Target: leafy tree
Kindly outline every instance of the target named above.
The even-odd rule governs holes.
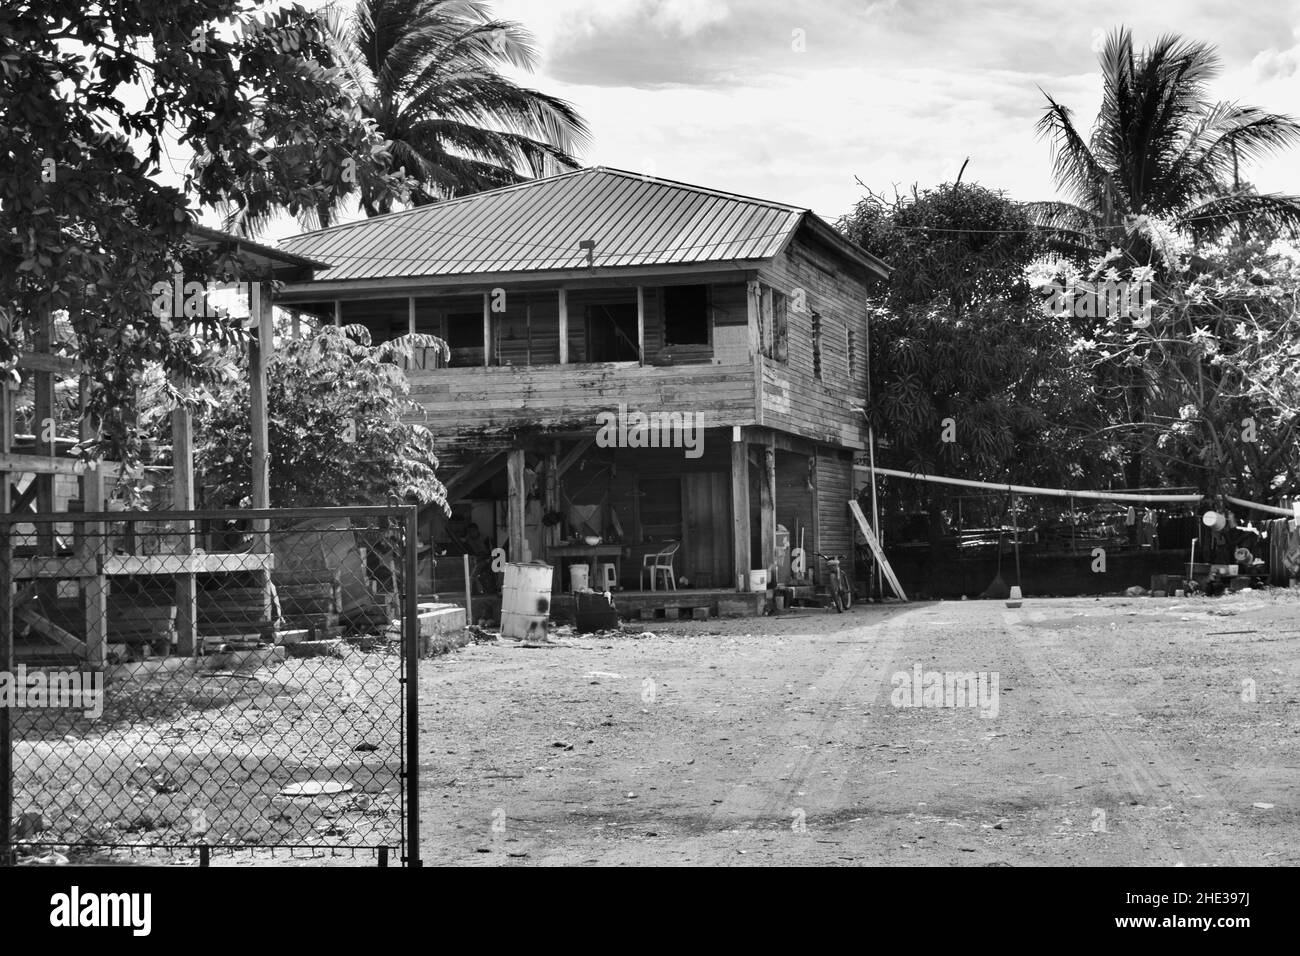
[[[1300,492],[1300,289],[1300,250],[1283,242],[1233,235],[1192,255],[1190,242],[1170,262],[1151,307],[1138,315],[1111,314],[1096,322],[1092,334],[1079,337],[1071,351],[1082,368],[1120,367],[1131,370],[1146,397],[1146,416],[1140,421],[1113,415],[1109,428],[1133,455],[1158,465],[1162,477],[1172,482],[1264,501]],[[1137,283],[1151,281],[1151,268],[1122,269],[1119,250],[1097,261],[1090,271],[1074,270],[1059,262],[1036,266],[1037,282],[1051,280],[1070,292],[1109,276]],[[1154,244],[1166,245],[1168,233],[1152,230]],[[1121,394],[1110,407],[1122,409]]]
[[[975,184],[963,184],[959,181],[920,191],[914,185],[909,196],[896,195],[892,201],[871,191],[837,224],[843,234],[887,263],[892,269],[887,299],[895,308],[918,304],[943,305],[956,318],[981,301],[1025,302],[1029,292],[1021,270],[1041,247],[1033,224],[1021,207],[999,193]]]
[[[1095,254],[1116,245],[1129,254],[1130,264],[1146,264],[1152,259],[1134,222],[1144,216],[1159,216],[1198,239],[1214,238],[1233,226],[1266,224],[1293,229],[1300,225],[1300,196],[1258,193],[1242,181],[1241,168],[1300,140],[1300,125],[1291,117],[1209,98],[1205,84],[1219,71],[1219,59],[1212,46],[1166,34],[1142,51],[1135,51],[1130,30],[1121,27],[1110,34],[1100,55],[1104,102],[1087,139],[1075,126],[1070,110],[1047,94],[1048,106],[1037,129],[1053,142],[1055,180],[1073,201],[1033,203],[1029,209],[1044,226],[1062,229],[1076,253]]]
[[[838,225],[842,232],[892,266],[883,306],[872,314],[870,359],[871,395],[866,414],[884,449],[881,462],[920,472],[991,480],[1069,482],[1096,471],[1099,455],[1083,451],[1079,438],[1094,422],[1086,380],[1071,368],[1066,351],[1072,335],[1067,321],[1044,318],[1024,270],[1044,248],[1022,208],[1000,193],[960,181],[888,199],[870,191]]]
[[[1167,233],[1185,236],[1195,243],[1213,240],[1234,227],[1242,235],[1259,227],[1294,231],[1300,224],[1300,196],[1259,193],[1241,178],[1242,167],[1300,141],[1300,124],[1290,117],[1247,106],[1210,100],[1206,85],[1220,69],[1213,46],[1165,34],[1144,50],[1135,51],[1130,31],[1121,27],[1111,33],[1100,55],[1103,84],[1103,104],[1087,140],[1074,125],[1070,111],[1051,97],[1037,129],[1054,144],[1054,177],[1073,202],[1033,203],[1029,208],[1038,223],[1055,229],[1059,247],[1082,263],[1103,255],[1111,266],[1150,268],[1154,282],[1166,278],[1165,256],[1152,243],[1154,221]],[[1140,361],[1123,364],[1105,360],[1094,367],[1100,392],[1110,397],[1125,416],[1115,425],[1132,435],[1151,426],[1156,383]],[[1156,475],[1155,460],[1146,454],[1150,446],[1139,441],[1125,463],[1127,485],[1141,485]],[[1120,250],[1121,259],[1110,257],[1110,249]]]
[[[17,379],[15,351],[30,347],[36,327],[50,313],[67,309],[72,332],[69,349],[88,368],[87,418],[97,432],[86,453],[134,462],[139,454],[139,430],[131,413],[148,366],[158,364],[175,384],[166,400],[194,404],[224,376],[223,356],[245,333],[224,315],[193,317],[183,322],[151,313],[152,287],[179,266],[188,278],[248,279],[234,257],[195,245],[189,238],[198,205],[232,202],[254,219],[276,205],[295,210],[327,204],[364,186],[374,197],[401,191],[404,180],[386,169],[383,139],[340,85],[338,73],[324,65],[327,37],[322,19],[294,4],[265,14],[241,0],[96,0],[19,0],[0,9],[0,377]],[[181,190],[158,183],[165,131],[171,130],[197,154]],[[296,143],[312,161],[280,162],[262,143]],[[364,177],[344,176],[346,158],[365,156]]]
[[[488,4],[474,0],[359,0],[350,17],[334,6],[323,14],[329,25],[328,56],[365,117],[392,145],[392,157],[412,179],[411,203],[420,205],[512,184],[577,166],[574,156],[588,141],[587,127],[570,103],[515,83],[499,73],[504,66],[535,70],[538,56],[531,36],[519,23],[493,19]],[[369,216],[390,212],[397,197],[392,192],[371,190],[366,180],[361,187],[361,206]],[[302,212],[303,224],[326,226],[337,217],[342,197],[334,196]],[[235,217],[242,229],[256,228],[261,220],[255,216]],[[290,156],[302,155],[295,142],[279,148]],[[358,155],[359,171],[367,160]]]
[[[1014,306],[984,302],[958,320],[940,310],[916,306],[900,311],[880,309],[873,314],[871,360],[872,394],[867,414],[877,436],[890,447],[881,461],[916,472],[1015,483],[1071,484],[1105,480],[1105,449],[1087,447],[1082,437],[1090,431],[1091,393],[1086,375],[1069,361],[1070,331],[1065,321],[1044,316],[1029,303]]]
[[[269,443],[271,450],[270,490],[272,507],[299,507],[386,503],[392,499],[444,506],[445,490],[434,474],[437,463],[431,432],[422,424],[410,420],[421,408],[406,397],[410,388],[401,366],[416,348],[437,348],[450,357],[444,341],[428,335],[407,335],[372,347],[365,326],[323,327],[313,335],[281,342],[268,366]],[[217,394],[214,401],[196,419],[196,469],[212,506],[234,507],[251,494],[251,433],[247,413],[249,379],[244,375]]]

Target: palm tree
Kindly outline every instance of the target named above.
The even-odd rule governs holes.
[[[1140,231],[1130,228],[1138,216],[1153,215],[1168,219],[1197,239],[1215,237],[1231,226],[1262,225],[1293,230],[1300,226],[1300,196],[1258,193],[1241,179],[1241,167],[1300,141],[1300,124],[1288,116],[1264,112],[1256,107],[1210,101],[1205,84],[1219,71],[1219,58],[1211,46],[1166,34],[1145,50],[1135,52],[1130,31],[1121,27],[1111,33],[1100,56],[1104,88],[1102,107],[1087,140],[1075,127],[1070,110],[1045,93],[1049,105],[1037,126],[1040,135],[1054,142],[1054,179],[1073,202],[1028,203],[1031,216],[1083,252],[1117,245],[1145,263],[1149,258]]]
[[[413,182],[409,201],[418,206],[576,168],[575,155],[587,146],[590,130],[568,102],[517,84],[498,71],[509,67],[532,72],[539,58],[532,36],[518,23],[493,19],[487,3],[476,0],[360,0],[350,16],[334,4],[320,11],[327,29],[325,60],[340,71],[340,85],[390,144],[391,167],[403,169]],[[392,211],[393,193],[370,188],[372,170],[357,170],[361,207],[369,217]],[[338,217],[341,201],[303,212],[298,217],[305,227],[326,226]],[[248,231],[258,225],[236,216],[231,225]],[[287,144],[269,149],[292,152],[296,147]]]

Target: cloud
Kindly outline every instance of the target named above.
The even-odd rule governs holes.
[[[879,191],[952,181],[966,156],[972,157],[963,181],[976,181],[1022,200],[1054,198],[1049,146],[1033,131],[1045,105],[1039,87],[1072,109],[1077,127],[1089,130],[1102,100],[1096,41],[1124,23],[1141,47],[1167,31],[1215,44],[1224,61],[1224,74],[1211,84],[1211,95],[1300,116],[1299,49],[1300,0],[1241,6],[1225,19],[1221,0],[1184,0],[1175,22],[1161,5],[1135,6],[1128,0],[1085,0],[1045,10],[1040,0],[990,0],[977,6],[955,0],[590,0],[491,0],[495,16],[522,22],[537,38],[544,65],[537,75],[514,78],[574,103],[593,129],[594,145],[582,160],[814,208],[830,219],[844,212],[861,193],[855,175]],[[1263,190],[1296,192],[1294,166],[1299,150],[1260,162],[1250,178]],[[792,49],[792,30],[804,30],[806,53]]]
[[[693,36],[705,28],[726,21],[730,14],[727,3],[723,0],[659,0],[649,4],[651,11],[651,20],[662,29],[675,32],[682,36]]]
[[[1300,43],[1287,50],[1279,51],[1275,48],[1265,50],[1256,55],[1250,65],[1256,78],[1261,81],[1290,78],[1300,69]]]

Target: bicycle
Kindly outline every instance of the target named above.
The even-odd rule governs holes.
[[[818,556],[826,562],[829,574],[828,585],[837,614],[852,606],[853,595],[848,577],[841,566],[841,557],[837,555],[829,555],[818,552]]]

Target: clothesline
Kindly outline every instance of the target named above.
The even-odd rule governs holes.
[[[1013,493],[1111,501],[1157,502],[1177,502],[1190,503],[1202,501],[1203,496],[1198,494],[1182,495],[1162,495],[1045,488],[1033,486],[994,483],[929,475],[919,475],[889,468],[877,467],[873,471],[879,475],[967,487],[983,488]],[[869,466],[855,465],[855,471],[870,473],[873,469]]]
[[[920,475],[894,469],[864,465],[854,465],[855,471],[891,477],[895,477],[941,484],[987,489],[1010,493],[1096,500],[1151,503],[1159,502],[1196,503],[1205,500],[1205,496],[1198,494],[1150,494],[1122,492],[1060,489],[1010,484],[1003,484],[930,475]],[[1255,502],[1229,496],[1223,496],[1224,500],[1237,506],[1287,517],[1295,516],[1293,510]]]

